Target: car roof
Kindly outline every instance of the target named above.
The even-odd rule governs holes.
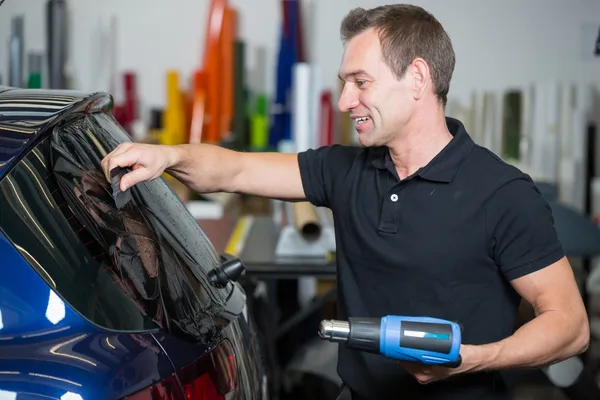
[[[27,89],[0,86],[0,180],[6,174],[12,165],[28,152],[30,148],[51,133],[51,128],[58,122],[81,113],[102,112],[108,111],[112,108],[113,100],[109,94],[102,92],[89,93],[70,90]]]

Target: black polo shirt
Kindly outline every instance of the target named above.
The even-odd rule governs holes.
[[[453,137],[449,144],[427,165],[406,179],[399,178],[386,148],[333,145],[309,150],[298,155],[302,181],[307,198],[313,205],[328,207],[333,211],[336,237],[339,317],[378,317],[389,315],[437,317],[460,322],[464,326],[463,340],[464,344],[484,344],[498,341],[510,335],[514,330],[516,312],[520,298],[508,282],[558,261],[564,254],[555,230],[551,210],[529,176],[503,161],[487,149],[475,144],[460,121],[447,117],[447,125]],[[354,391],[369,399],[405,398],[503,398],[505,394],[493,397],[491,393],[506,391],[498,373],[465,374],[422,386],[396,362],[377,355],[348,350],[341,344],[339,352],[338,374]]]

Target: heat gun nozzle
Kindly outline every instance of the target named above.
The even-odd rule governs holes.
[[[347,342],[350,332],[350,327],[348,321],[330,320],[324,320],[320,322],[319,331],[319,336],[323,339],[328,340],[332,342]]]

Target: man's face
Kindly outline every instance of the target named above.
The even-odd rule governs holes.
[[[377,146],[386,145],[396,138],[401,137],[403,128],[409,120],[414,103],[411,87],[411,66],[401,80],[397,80],[390,69],[384,62],[382,55],[378,34],[373,29],[369,29],[350,40],[347,44],[342,58],[339,77],[346,82],[338,103],[339,111],[348,112],[354,121],[358,136],[359,143],[364,146]]]

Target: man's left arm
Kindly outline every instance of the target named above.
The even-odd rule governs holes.
[[[534,318],[505,339],[490,344],[472,345],[466,344],[461,346],[462,365],[456,368],[422,366],[414,363],[401,363],[420,383],[428,383],[456,374],[482,371],[524,368],[537,368],[567,359],[586,350],[589,342],[589,322],[580,292],[577,286],[572,269],[558,238],[550,206],[543,198],[531,180],[520,177],[500,187],[486,205],[486,217],[490,254],[494,259],[499,269],[520,296],[533,307],[535,314]]]
[[[558,239],[551,208],[530,179],[520,178],[508,183],[497,192],[487,205],[486,212],[489,232],[490,250],[500,270],[519,295],[533,307],[536,316],[508,338],[495,343],[465,348],[465,356],[473,362],[474,370],[498,370],[510,368],[537,368],[572,357],[586,350],[589,340],[589,323],[583,301],[575,280],[572,268]]]
[[[542,269],[510,281],[513,286],[523,299],[532,305],[536,317],[522,326],[511,336],[501,341],[486,345],[474,346],[467,350],[468,362],[473,364],[473,371],[482,370],[500,370],[510,368],[537,368],[569,358],[586,351],[589,341],[589,323],[585,308],[570,265],[566,257]]]

